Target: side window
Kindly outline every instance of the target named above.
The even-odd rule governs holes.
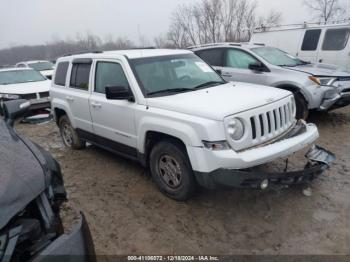
[[[94,91],[98,93],[105,93],[105,87],[108,86],[120,86],[129,87],[129,84],[122,67],[120,64],[112,62],[98,62],[97,65],[96,69],[95,82],[95,89]]]
[[[212,66],[223,66],[223,59],[224,49],[207,49],[209,50],[205,50],[196,52],[196,54],[209,64]]]
[[[350,29],[348,28],[344,28],[346,29],[328,29],[325,35],[322,50],[329,51],[336,51],[343,50],[346,46],[347,45],[350,34]]]
[[[90,63],[74,63],[72,69],[70,83],[70,87],[84,90],[88,91],[89,87],[89,80],[91,65]]]
[[[305,33],[301,49],[303,51],[313,51],[317,50],[318,45],[321,33],[321,29],[318,29],[314,30],[307,30]]]
[[[56,85],[65,86],[67,73],[69,64],[69,62],[62,62],[58,64],[57,67],[55,75],[54,84]]]
[[[246,52],[236,49],[228,49],[227,52],[226,66],[229,67],[241,69],[249,69],[249,66],[250,64],[259,62],[258,60],[251,55]]]

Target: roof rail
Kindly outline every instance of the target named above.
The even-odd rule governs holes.
[[[96,50],[92,51],[83,51],[72,53],[66,54],[62,56],[65,57],[75,55],[86,54],[91,53],[100,54],[98,53],[103,53],[103,51],[99,50]]]
[[[316,26],[320,26],[339,25],[350,25],[350,18],[346,18],[346,19],[330,21],[326,22],[307,22],[296,24],[277,25],[271,26],[266,26],[262,25],[259,27],[255,28],[254,32],[263,32],[275,29],[276,30],[298,29],[308,28],[309,27]]]
[[[223,45],[238,46],[242,46],[242,43],[232,42],[216,42],[218,43],[213,43],[203,44],[195,45],[187,47],[187,49],[191,49],[203,47],[207,47],[214,46]]]

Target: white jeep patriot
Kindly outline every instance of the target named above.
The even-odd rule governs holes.
[[[137,160],[150,170],[151,175],[162,192],[175,200],[187,200],[194,192],[197,184],[210,188],[219,186],[246,187],[264,189],[274,184],[293,184],[311,181],[317,174],[321,174],[333,160],[333,155],[320,147],[313,146],[307,156],[309,162],[308,167],[299,172],[286,172],[275,174],[252,171],[253,167],[286,157],[312,144],[318,137],[318,131],[315,125],[295,120],[295,102],[291,92],[270,87],[261,88],[257,85],[244,83],[227,83],[206,63],[189,50],[178,50],[143,49],[92,53],[66,56],[58,59],[50,92],[53,112],[65,145],[74,149],[81,149],[88,142],[129,158]]]

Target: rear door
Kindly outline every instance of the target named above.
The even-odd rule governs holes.
[[[305,31],[301,44],[300,49],[297,55],[299,58],[305,61],[312,62],[314,63],[317,62],[318,53],[321,45],[321,41],[320,41],[322,33],[322,29],[310,29]]]
[[[252,83],[264,85],[268,84],[267,80],[268,72],[254,71],[248,68],[250,64],[261,62],[258,59],[249,53],[243,50],[235,48],[227,48],[225,54],[225,59],[224,66],[222,70],[222,76],[228,81],[235,81]]]
[[[71,63],[68,61],[63,61],[58,63],[54,78],[54,82],[53,87],[50,91],[50,95],[52,99],[57,100],[57,103],[62,103],[62,106],[66,107],[73,125],[77,129],[86,130],[84,131],[92,132],[92,127],[91,116],[89,110],[89,104],[88,102],[90,95],[89,85],[92,60],[76,60]]]
[[[325,31],[325,33],[321,49],[319,53],[318,62],[338,65],[346,68],[346,67],[350,68],[349,66],[350,62],[350,27],[343,27],[339,28],[330,28]]]
[[[93,88],[89,103],[94,131],[99,143],[103,146],[104,143],[108,143],[106,146],[122,153],[135,156],[137,147],[135,121],[135,113],[136,103],[131,101],[123,100],[110,100],[106,98],[105,89],[108,86],[121,86],[130,88],[129,82],[122,63],[117,60],[100,59],[94,62]]]

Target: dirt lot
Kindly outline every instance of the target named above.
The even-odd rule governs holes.
[[[69,224],[80,209],[84,212],[89,222],[98,254],[266,254],[350,254],[350,108],[326,114],[312,115],[310,121],[318,125],[321,135],[318,144],[337,154],[337,160],[331,170],[312,184],[312,197],[303,196],[301,187],[274,191],[262,192],[247,190],[229,190],[209,191],[203,190],[193,199],[186,203],[177,203],[163,196],[157,189],[145,172],[139,165],[92,146],[82,151],[71,151],[63,147],[55,124],[33,125],[18,124],[17,129],[25,134],[51,152],[61,164],[70,201],[65,206],[63,211],[65,223]]]

